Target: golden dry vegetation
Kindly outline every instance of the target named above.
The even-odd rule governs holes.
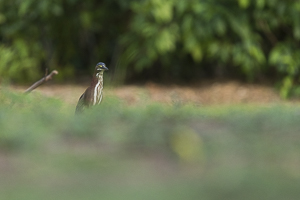
[[[278,94],[278,93],[274,88],[267,86],[241,83],[234,81],[230,81],[226,82],[215,82],[200,84],[195,86],[161,85],[150,82],[144,85],[128,85],[116,87],[111,87],[107,86],[104,91],[106,96],[116,96],[127,104],[130,105],[142,104],[146,102],[156,102],[166,104],[187,104],[187,103],[195,105],[223,105],[242,104],[246,103],[251,104],[269,104],[278,103],[283,101]],[[46,84],[34,90],[46,96],[58,98],[73,105],[76,105],[78,99],[88,85],[81,86],[77,85],[56,85]],[[13,89],[21,91],[27,88],[23,86],[12,86]]]

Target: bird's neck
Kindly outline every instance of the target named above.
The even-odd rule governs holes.
[[[96,85],[100,82],[101,83],[103,83],[103,71],[101,71],[99,72],[94,74],[93,77],[92,81],[91,86],[95,86]]]

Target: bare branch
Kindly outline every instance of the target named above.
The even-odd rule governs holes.
[[[30,92],[41,85],[45,82],[46,82],[52,79],[53,75],[57,75],[58,73],[58,71],[57,70],[53,70],[48,76],[47,73],[48,70],[46,70],[46,72],[45,77],[36,82],[25,91],[24,93],[28,93]]]

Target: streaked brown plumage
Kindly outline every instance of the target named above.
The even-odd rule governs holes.
[[[77,104],[75,113],[77,114],[82,112],[84,109],[94,105],[100,104],[102,100],[103,94],[102,95],[103,85],[103,72],[108,69],[105,65],[104,63],[100,62],[96,65],[95,70],[91,84],[81,96]]]

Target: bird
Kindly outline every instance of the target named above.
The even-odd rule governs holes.
[[[98,63],[97,63],[95,68],[92,80],[90,85],[80,97],[77,104],[76,108],[75,113],[76,114],[82,113],[82,111],[91,106],[97,105],[101,103],[103,96],[102,89],[103,91],[103,75],[104,71],[108,70],[108,69],[105,64],[106,63],[100,62]]]

